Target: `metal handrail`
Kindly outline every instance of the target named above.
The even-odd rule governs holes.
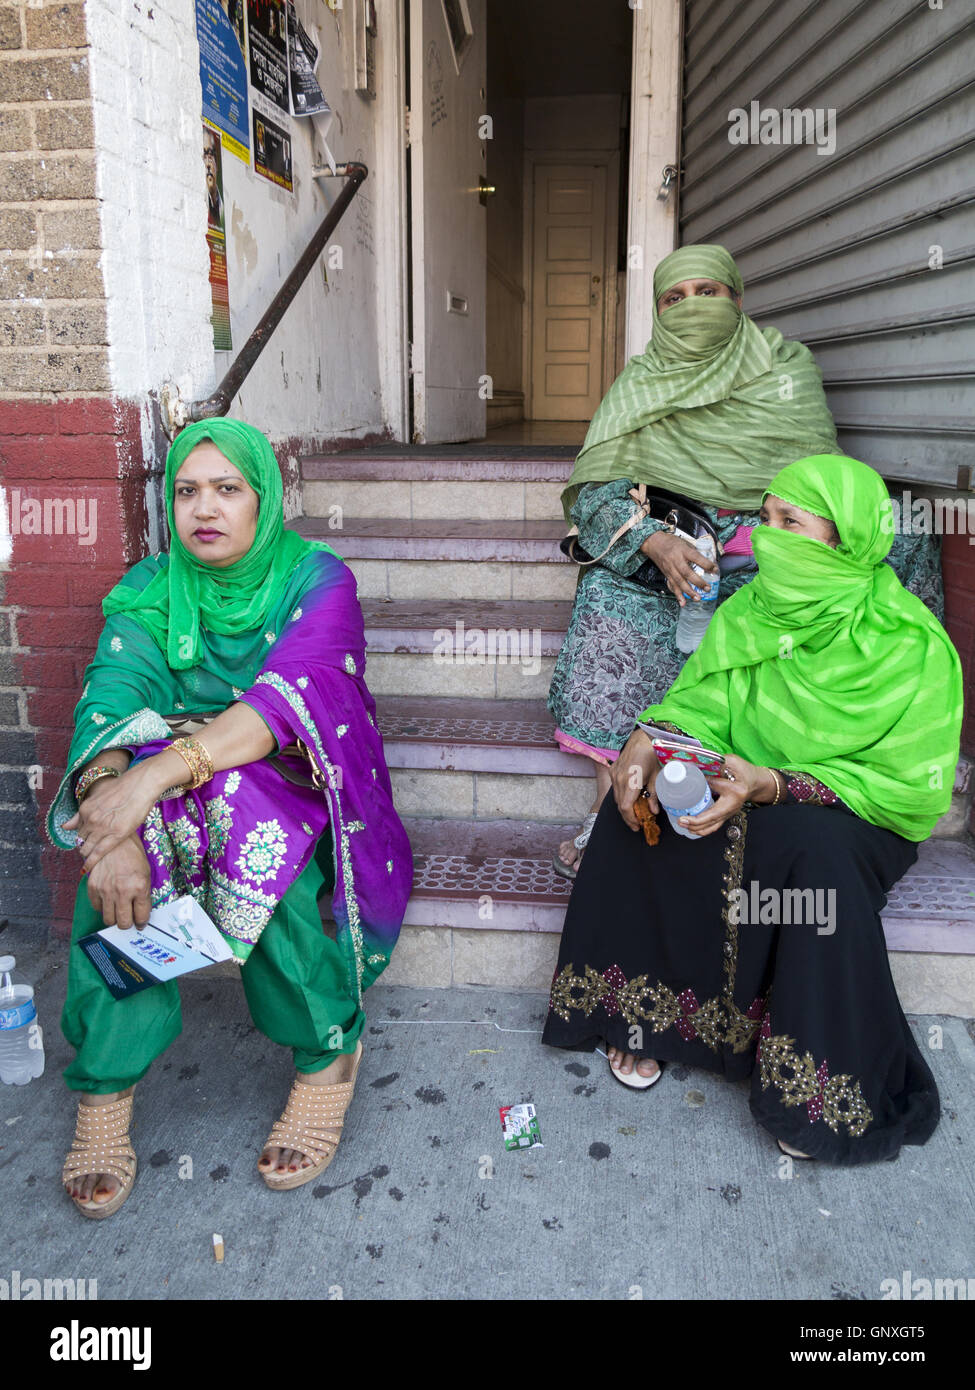
[[[212,395],[205,399],[186,403],[181,400],[178,388],[169,382],[159,394],[163,426],[170,440],[190,422],[226,415],[235,396],[318,258],[326,243],[368,174],[367,166],[356,161],[336,166],[335,174],[348,180],[303,253]]]

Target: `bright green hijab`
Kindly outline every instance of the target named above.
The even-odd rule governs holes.
[[[739,510],[756,510],[771,476],[786,463],[811,450],[835,448],[835,428],[824,397],[820,373],[809,350],[802,343],[786,341],[776,328],[761,329],[729,299],[694,296],[657,313],[657,300],[667,290],[688,279],[713,279],[741,295],[743,281],[733,258],[722,245],[696,244],[678,249],[659,262],[653,279],[652,337],[643,354],[632,357],[596,411],[562,499],[567,519],[582,484],[626,478],[683,493],[707,504]]]
[[[774,476],[766,492],[834,522],[840,535],[839,547],[765,526],[752,532],[759,575],[718,608],[703,640],[664,699],[639,716],[646,722],[672,721],[719,752],[733,752],[755,764],[804,772],[823,781],[863,818],[915,841],[924,840],[950,804],[963,712],[960,660],[946,632],[919,599],[905,590],[885,560],[893,535],[890,498],[877,472],[846,456],[825,455],[799,459]]]
[[[324,542],[309,542],[284,527],[281,471],[268,440],[254,426],[226,417],[193,423],[181,431],[167,454],[164,485],[170,536],[169,563],[141,591],[121,582],[103,599],[104,616],[123,612],[146,629],[162,651],[171,670],[186,670],[198,665],[202,659],[201,626],[214,633],[237,636],[261,627],[296,566],[314,549],[336,552]],[[210,439],[258,494],[260,501],[255,539],[247,555],[229,567],[215,568],[193,557],[180,540],[174,522],[174,478],[193,448]]]

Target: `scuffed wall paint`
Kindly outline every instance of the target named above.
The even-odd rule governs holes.
[[[298,14],[305,26],[316,26],[321,55],[316,74],[335,115],[326,138],[337,161],[363,161],[371,172],[234,402],[231,414],[255,423],[276,442],[303,438],[303,451],[318,437],[353,439],[384,432],[385,424],[379,377],[377,220],[376,104],[362,98],[351,88],[351,11],[332,14],[322,0],[298,0]],[[276,188],[227,151],[223,153],[223,194],[228,213],[228,273],[234,353],[243,345],[342,188],[342,179],[314,179],[312,166],[325,163],[322,142],[310,118],[290,118],[295,193]],[[218,380],[233,359],[233,353],[216,353],[215,376]]]
[[[87,0],[86,13],[96,146],[96,176],[102,228],[103,270],[107,302],[111,388],[118,396],[140,401],[170,378],[190,397],[209,390],[213,375],[210,290],[201,137],[202,100],[193,0]]]
[[[193,0],[90,0],[86,7],[91,64],[112,390],[141,404],[167,382],[175,382],[186,402],[209,395],[257,323],[342,187],[340,179],[315,180],[312,166],[324,163],[324,149],[311,120],[290,118],[295,193],[277,188],[225,149],[222,156],[233,352],[213,352],[201,127],[202,102]],[[386,434],[379,366],[377,209],[383,207],[376,166],[377,105],[353,91],[347,19],[329,11],[323,0],[298,0],[302,23],[316,27],[322,52],[317,75],[335,114],[327,139],[336,159],[364,161],[371,173],[232,405],[231,414],[252,421],[275,442],[292,438],[352,440]],[[151,421],[143,429],[150,447]]]

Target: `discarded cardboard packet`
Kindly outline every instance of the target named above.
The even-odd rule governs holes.
[[[505,1146],[506,1150],[543,1147],[534,1104],[529,1103],[505,1106],[499,1108]]]

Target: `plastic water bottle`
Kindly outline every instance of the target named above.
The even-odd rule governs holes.
[[[675,637],[676,644],[679,650],[686,654],[692,653],[700,644],[716,609],[720,582],[720,574],[712,574],[695,565],[691,566],[702,579],[701,587],[706,591],[698,602],[689,597],[679,614]],[[692,543],[705,558],[715,559],[715,550],[712,538],[705,534]]]
[[[660,804],[667,813],[671,825],[676,832],[688,838],[699,839],[698,835],[678,824],[678,816],[694,816],[702,813],[713,804],[713,797],[703,774],[695,764],[672,760],[665,763],[658,773],[655,785],[655,792]]]
[[[33,988],[15,969],[15,957],[0,955],[0,1081],[7,1084],[24,1085],[43,1074],[45,1063],[42,1031],[37,1023]]]

